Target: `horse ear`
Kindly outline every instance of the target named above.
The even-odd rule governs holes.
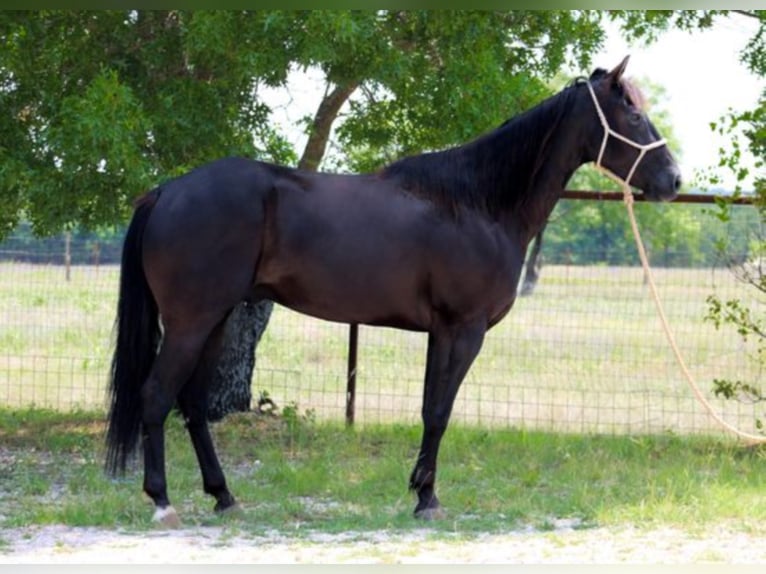
[[[628,63],[630,57],[628,54],[619,64],[607,74],[611,79],[615,83],[619,83]]]

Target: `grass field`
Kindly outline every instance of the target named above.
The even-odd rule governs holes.
[[[742,448],[727,439],[671,435],[612,436],[452,426],[443,441],[437,488],[448,518],[426,525],[430,532],[470,535],[492,532],[505,532],[531,527],[544,531],[563,519],[581,529],[634,525],[638,528],[676,527],[692,534],[720,526],[750,533],[764,532],[766,501],[763,492],[766,458],[763,448]],[[213,500],[202,493],[198,468],[185,430],[176,416],[167,423],[168,480],[170,497],[186,528],[222,524],[233,533],[286,532],[295,537],[308,532],[371,532],[379,530],[406,532],[427,527],[411,517],[415,496],[406,489],[408,476],[416,456],[420,433],[418,426],[400,424],[366,425],[359,429],[345,429],[340,423],[322,422],[295,412],[278,416],[237,414],[212,427],[230,486],[245,510],[237,517],[217,517],[212,513]],[[2,553],[2,529],[45,524],[106,527],[139,532],[151,527],[152,508],[141,492],[142,472],[138,464],[121,479],[109,479],[102,473],[102,422],[100,413],[0,409],[0,549]]]
[[[489,333],[481,354],[470,372],[456,402],[453,419],[464,423],[578,432],[705,432],[716,429],[686,386],[666,342],[639,268],[546,266],[535,296],[520,299],[506,319]],[[0,267],[0,406],[102,409],[108,365],[119,269],[113,266],[73,267],[69,283],[61,267],[3,263]],[[254,394],[264,389],[282,406],[294,403],[321,419],[339,420],[344,410],[347,327],[305,317],[277,307],[258,350]],[[655,275],[672,325],[690,368],[702,387],[709,390],[714,377],[759,378],[736,332],[718,332],[703,320],[707,295],[748,297],[748,291],[725,270],[657,269]],[[356,419],[365,424],[394,421],[409,425],[419,419],[426,335],[385,329],[361,327]],[[752,431],[755,406],[715,402],[729,421]]]

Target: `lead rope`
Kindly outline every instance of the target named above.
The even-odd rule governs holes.
[[[700,389],[685,362],[678,346],[664,310],[653,276],[634,213],[634,199],[629,183],[639,163],[647,151],[667,144],[663,139],[644,145],[639,144],[613,131],[610,127],[600,106],[590,82],[586,82],[600,121],[604,130],[604,135],[596,164],[596,168],[621,186],[624,200],[641,262],[665,334],[680,367],[694,395],[716,422],[724,428],[744,440],[748,446],[766,443],[766,437],[742,431],[738,429],[723,419],[713,408]],[[600,163],[610,135],[638,149],[640,152],[626,178],[622,179]]]

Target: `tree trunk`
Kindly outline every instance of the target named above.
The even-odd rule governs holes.
[[[357,87],[358,83],[353,82],[336,86],[333,90],[326,93],[318,108],[311,126],[307,143],[298,165],[300,169],[316,171],[324,155],[332,126],[338,115],[340,109]]]
[[[252,378],[255,365],[257,344],[266,328],[273,308],[273,302],[265,300],[255,304],[242,303],[235,308],[227,319],[224,329],[221,354],[215,366],[208,397],[208,420],[216,421],[231,413],[249,411],[252,403]],[[336,86],[332,91],[328,90],[318,108],[313,121],[306,146],[298,167],[305,170],[316,171],[324,155],[332,126],[342,106],[357,87],[359,83],[352,83]]]
[[[214,369],[208,397],[208,420],[216,422],[232,412],[246,412],[250,410],[252,401],[252,377],[255,365],[257,345],[267,326],[273,307],[273,301],[263,300],[256,304],[243,302],[236,306],[228,317],[224,326],[222,350]]]

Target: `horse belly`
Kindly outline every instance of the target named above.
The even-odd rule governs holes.
[[[282,249],[278,257],[266,262],[258,271],[258,283],[269,291],[271,299],[296,311],[330,321],[378,325],[426,331],[429,322],[430,308],[424,289],[424,262],[414,254],[415,249],[394,249],[380,245],[376,248],[373,242],[338,241],[333,249],[315,243],[298,248]]]
[[[430,330],[436,315],[447,321],[473,320],[482,317],[490,324],[496,323],[511,307],[515,298],[515,283],[519,274],[498,271],[494,262],[469,263],[458,245],[442,250],[427,250],[421,245],[413,242],[395,250],[390,244],[368,251],[357,245],[345,245],[329,252],[315,249],[306,249],[283,256],[290,263],[282,267],[281,272],[262,277],[270,286],[274,300],[297,311],[331,321],[385,326],[422,331]]]

